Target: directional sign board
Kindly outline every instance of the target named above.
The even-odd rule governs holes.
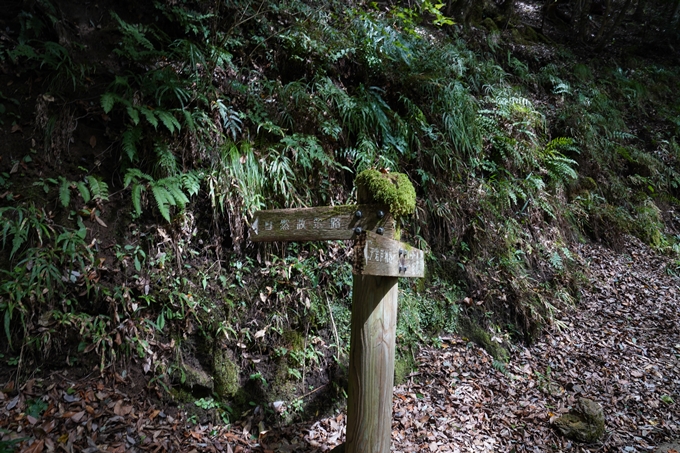
[[[254,242],[348,240],[356,238],[356,234],[365,231],[370,231],[383,234],[389,237],[393,237],[395,229],[395,222],[385,206],[375,205],[343,205],[332,207],[322,207],[291,209],[280,209],[259,211],[255,213],[250,232],[250,239]]]
[[[364,275],[400,277],[413,277],[420,278],[424,277],[425,266],[424,259],[424,252],[407,244],[378,235],[368,230],[363,248],[355,249],[355,271]]]

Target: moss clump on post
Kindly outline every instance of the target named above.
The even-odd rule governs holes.
[[[357,187],[358,197],[361,203],[375,203],[388,205],[391,213],[395,218],[403,217],[414,213],[416,205],[416,195],[414,187],[407,176],[401,173],[383,173],[377,170],[369,169],[360,173],[355,180],[355,186]]]

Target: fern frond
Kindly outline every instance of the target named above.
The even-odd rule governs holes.
[[[155,147],[156,157],[157,155],[156,163],[157,171],[167,176],[174,176],[177,172],[177,161],[175,156],[166,144],[158,143]]]
[[[155,115],[154,111],[153,111],[146,107],[142,107],[141,106],[140,111],[150,124],[156,129],[157,129],[158,123],[159,125],[158,120]]]
[[[76,186],[80,193],[82,197],[85,204],[87,204],[91,199],[91,194],[89,190],[85,184],[81,181],[77,181],[79,182],[76,182]]]
[[[61,175],[59,178],[60,182],[59,193],[59,198],[61,203],[63,207],[68,207],[70,200],[71,196],[70,191],[71,182]]]
[[[200,189],[201,179],[202,175],[195,172],[182,173],[181,178],[182,186],[187,192],[191,196],[197,195]]]
[[[128,106],[126,110],[132,121],[135,126],[137,126],[138,125],[140,121],[139,112],[134,106],[130,105],[131,106]]]
[[[113,93],[107,92],[102,95],[100,102],[101,106],[105,113],[109,114],[108,113],[112,110],[115,103],[116,97]]]
[[[174,134],[175,130],[179,131],[181,128],[179,121],[169,112],[162,110],[156,110],[155,114],[161,121],[171,134]]]
[[[141,127],[134,127],[132,128],[128,128],[122,135],[122,149],[126,154],[130,162],[133,163],[137,160],[137,150],[136,143],[140,140],[142,132]]]
[[[160,213],[167,222],[171,222],[170,215],[169,206],[175,204],[174,198],[163,186],[156,184],[151,185],[151,190],[155,200]]]
[[[142,193],[145,189],[144,185],[138,183],[134,183],[132,189],[132,201],[133,207],[135,211],[135,217],[139,217],[142,212],[142,207],[141,203],[142,199]]]
[[[108,185],[99,178],[89,175],[87,178],[91,194],[93,200],[108,201]]]
[[[136,182],[140,179],[144,180],[148,182],[154,182],[153,178],[149,175],[144,173],[137,168],[131,168],[127,170],[124,179],[124,188],[127,188],[132,182]]]

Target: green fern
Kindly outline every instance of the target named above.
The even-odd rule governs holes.
[[[108,92],[103,94],[100,100],[101,105],[104,112],[108,114],[113,108],[116,100],[116,96],[112,93]]]
[[[577,179],[578,175],[576,171],[573,167],[577,165],[576,161],[565,156],[561,151],[576,153],[580,152],[575,145],[573,139],[564,137],[559,137],[550,141],[545,147],[542,153],[543,160],[547,173],[553,181],[564,182]]]
[[[194,172],[188,172],[180,175],[182,186],[187,192],[191,196],[197,195],[200,189],[201,185],[202,174]]]
[[[80,193],[86,205],[91,199],[91,194],[84,182],[80,181],[79,181],[77,182],[76,183],[76,187]]]
[[[143,210],[142,201],[142,196],[143,192],[149,189],[153,195],[157,208],[164,219],[169,222],[171,221],[171,207],[177,207],[181,210],[184,209],[189,200],[184,191],[185,189],[190,195],[194,195],[199,191],[201,175],[192,172],[174,176],[170,176],[156,180],[151,176],[142,172],[138,168],[133,168],[128,170],[124,178],[124,187],[126,188],[132,185],[131,193],[133,206],[136,216],[140,216]]]
[[[159,143],[155,145],[156,159],[156,175],[173,176],[177,173],[177,161],[175,156],[165,143]]]
[[[155,48],[152,42],[147,38],[147,34],[155,35],[149,28],[138,24],[130,24],[124,21],[115,13],[111,11],[111,15],[118,23],[119,27],[119,31],[124,35],[121,44],[121,48],[113,50],[117,54],[131,59],[135,61],[142,61],[152,55],[153,55]]]
[[[160,119],[164,126],[168,129],[171,134],[174,134],[175,131],[178,131],[182,128],[179,122],[170,112],[163,110],[156,110],[155,115]]]
[[[99,178],[89,175],[87,178],[90,193],[92,198],[95,202],[99,202],[108,201],[109,198],[108,185]]]
[[[141,139],[142,133],[141,127],[133,127],[129,128],[123,132],[121,142],[122,148],[131,163],[134,163],[137,159],[137,142]]]
[[[135,213],[134,217],[139,217],[142,213],[142,192],[146,190],[143,184],[138,183],[134,183],[132,187],[132,202]]]
[[[59,178],[60,182],[59,191],[59,198],[61,203],[63,207],[68,207],[71,197],[70,191],[72,182],[67,180],[65,177],[61,176]]]

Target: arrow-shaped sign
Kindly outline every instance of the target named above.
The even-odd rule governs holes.
[[[384,205],[343,205],[342,206],[289,209],[263,210],[255,213],[252,225],[250,238],[252,242],[296,241],[349,240],[355,238],[357,233],[365,231],[370,231],[392,237],[395,229],[394,221]]]

